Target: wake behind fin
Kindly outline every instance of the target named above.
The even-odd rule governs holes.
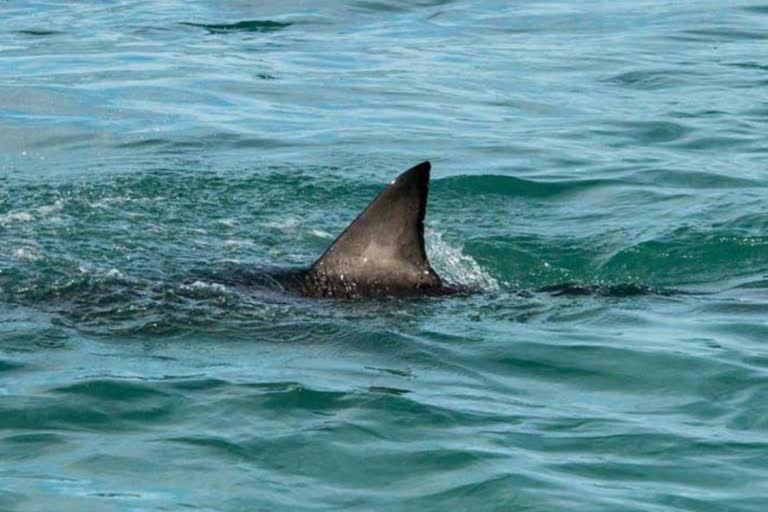
[[[431,165],[426,161],[409,169],[389,184],[345,230],[310,268],[305,277],[304,292],[309,295],[321,296],[417,295],[439,289],[442,285],[440,278],[430,266],[425,250],[423,221],[425,216]]]

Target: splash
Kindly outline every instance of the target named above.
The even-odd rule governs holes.
[[[461,249],[452,246],[443,240],[441,233],[428,227],[425,234],[427,249],[432,267],[449,283],[468,288],[477,288],[487,291],[494,291],[499,289],[499,282],[482,268],[475,259],[463,253]]]
[[[218,283],[211,283],[203,281],[197,280],[189,284],[182,284],[180,287],[181,290],[189,292],[211,292],[215,294],[220,294],[225,293],[229,290],[223,285]]]
[[[37,219],[45,219],[49,217],[53,214],[61,210],[64,206],[64,202],[60,199],[57,199],[53,204],[40,206],[31,210],[18,211],[0,214],[0,225],[8,225],[14,223],[31,222]]]
[[[31,262],[40,260],[42,257],[35,248],[28,247],[23,247],[16,250],[14,254],[17,259],[23,261],[27,261]]]

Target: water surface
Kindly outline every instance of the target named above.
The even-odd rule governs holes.
[[[532,1],[160,2],[45,2],[0,3],[0,329],[0,511],[127,510],[418,510],[763,511],[768,501],[768,166],[768,4],[757,1]],[[421,300],[316,301],[218,283],[209,271],[307,265],[385,184],[402,171],[427,158],[434,164],[428,219],[428,251],[438,271],[452,281],[483,287],[481,295]],[[535,292],[570,281],[590,294]]]

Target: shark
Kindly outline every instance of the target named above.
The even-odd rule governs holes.
[[[290,273],[283,281],[288,287],[307,297],[331,298],[409,297],[449,295],[464,291],[445,282],[431,266],[425,249],[424,230],[431,166],[428,160],[412,167],[390,182],[348,226],[309,268]]]

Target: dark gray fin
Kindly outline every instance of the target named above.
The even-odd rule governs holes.
[[[336,296],[404,295],[417,294],[441,287],[441,280],[430,266],[425,250],[423,221],[425,216],[431,163],[424,162],[403,173],[372,201],[370,205],[358,216],[311,267],[306,275],[305,292],[311,295]]]

